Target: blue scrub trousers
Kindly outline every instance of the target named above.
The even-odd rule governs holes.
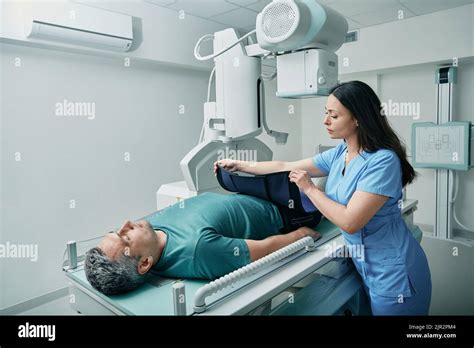
[[[431,293],[432,289],[431,282],[428,282],[426,287],[416,289],[410,284],[410,288],[413,296],[403,298],[382,296],[376,294],[369,290],[364,283],[364,288],[370,301],[372,314],[375,315],[404,316],[424,316],[428,315],[431,299]]]

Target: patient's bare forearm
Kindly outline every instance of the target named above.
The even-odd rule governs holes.
[[[320,235],[315,231],[307,227],[301,227],[296,230],[286,234],[272,236],[262,240],[246,240],[249,250],[251,261],[255,261],[296,241],[306,236],[310,236],[316,238]]]
[[[265,161],[261,162],[243,161],[238,161],[238,170],[250,174],[259,175],[263,175],[276,172],[284,171],[286,162],[280,161]]]
[[[286,234],[273,236],[269,237],[265,239],[268,243],[268,247],[267,252],[269,254],[282,248],[306,236],[308,234],[304,233],[301,229],[299,229],[292,232]]]

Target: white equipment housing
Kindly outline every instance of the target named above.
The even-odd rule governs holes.
[[[269,4],[258,14],[256,24],[256,30],[258,43],[262,48],[272,52],[292,51],[296,49],[319,48],[334,52],[344,43],[348,27],[347,20],[340,14],[334,10],[319,3],[313,0],[275,0]]]
[[[308,49],[306,50],[283,55],[277,57],[277,83],[278,89],[276,93],[276,97],[291,98],[301,98],[314,97],[320,95],[328,95],[331,88],[338,84],[338,59],[336,54],[322,49]]]
[[[257,43],[249,37],[253,31],[239,38],[235,30],[230,28],[201,37],[195,47],[195,57],[200,60],[214,59],[215,69],[211,74],[208,90],[208,99],[204,106],[204,121],[200,142],[181,160],[180,164],[188,191],[180,194],[180,198],[191,197],[205,191],[218,190],[219,186],[213,174],[213,163],[217,160],[227,158],[240,160],[261,161],[272,160],[273,154],[270,148],[256,137],[265,130],[268,135],[274,138],[277,144],[285,144],[289,134],[269,129],[265,117],[264,80],[269,80],[277,76],[277,97],[296,98],[327,96],[332,88],[338,84],[338,59],[335,53],[344,42],[348,27],[348,23],[344,17],[332,9],[319,4],[316,0],[275,0],[264,8],[257,17],[256,24]],[[267,75],[261,73],[261,60],[274,57],[277,61],[275,74]],[[200,55],[199,50],[201,43],[213,39],[213,53],[204,57]],[[162,192],[182,191],[183,183],[177,182],[163,188]],[[211,81],[215,72],[216,98],[214,102],[209,100]]]
[[[68,44],[77,45],[118,52],[124,52],[129,50],[133,41],[133,36],[132,17],[127,15],[116,13],[101,9],[79,4],[63,3],[54,3],[45,5],[46,4],[34,4],[31,11],[31,16],[27,18],[25,31],[28,38],[35,39],[60,42]],[[53,11],[50,6],[55,6]]]
[[[229,139],[236,140],[253,137],[261,134],[261,130],[258,112],[259,107],[258,102],[258,80],[261,74],[261,65],[260,58],[252,57],[248,57],[245,53],[245,48],[242,42],[234,47],[224,54],[214,59],[216,70],[216,113],[215,118],[222,120],[225,130],[225,136],[222,140]],[[239,39],[234,29],[227,29],[216,33],[215,34],[213,49],[217,52]]]
[[[244,44],[238,44],[230,50],[214,59],[216,71],[216,101],[204,103],[205,140],[193,148],[181,161],[180,165],[189,190],[196,192],[209,191],[217,187],[217,182],[213,173],[213,164],[217,159],[230,158],[264,161],[271,160],[273,155],[269,147],[255,137],[262,133],[263,119],[264,115],[260,112],[258,83],[261,73],[260,58],[246,56]],[[236,41],[238,37],[234,29],[228,29],[215,33],[213,49],[216,52]]]
[[[338,70],[338,59],[335,53],[344,42],[348,27],[347,20],[336,11],[313,0],[275,0],[269,4],[258,14],[256,24],[256,31],[258,43],[261,48],[277,54],[278,87],[277,96],[288,98],[301,98],[322,95],[328,95],[331,88],[337,84]]]

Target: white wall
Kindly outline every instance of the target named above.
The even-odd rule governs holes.
[[[427,256],[431,272],[432,286],[432,297],[429,315],[474,315],[474,274],[473,270],[474,260],[474,256],[473,247],[456,241],[448,241],[426,235],[422,239],[421,244]]]
[[[137,218],[153,211],[155,204],[155,192],[162,183],[180,180],[179,161],[198,140],[202,117],[201,112],[207,86],[207,74],[202,72],[173,70],[158,67],[153,69],[125,68],[117,61],[8,45],[1,45],[3,84],[2,122],[3,240],[13,243],[39,245],[39,260],[35,264],[26,260],[2,259],[4,268],[2,289],[3,307],[37,296],[65,285],[60,266],[66,240],[79,240],[99,235],[115,227],[125,218]],[[96,106],[95,120],[55,116],[55,103],[64,101],[93,102]],[[14,67],[15,57],[21,57],[22,67]],[[181,116],[178,112],[179,105],[185,105],[186,113]],[[71,210],[68,203],[72,199],[76,200],[76,208]],[[130,152],[131,162],[124,161],[124,152]],[[14,155],[21,151],[22,160],[16,163]]]
[[[390,100],[397,102],[413,102],[420,103],[420,120],[415,120],[411,117],[406,117],[388,116],[389,122],[395,130],[403,139],[407,147],[407,152],[411,159],[411,127],[414,122],[436,122],[436,86],[434,82],[435,68],[429,66],[420,68],[415,71],[394,73],[381,76],[381,92],[379,96],[383,102]],[[407,187],[407,198],[419,199],[418,209],[415,214],[415,222],[432,226],[435,218],[434,189],[434,170],[419,168],[415,168],[419,175],[416,181]]]
[[[474,32],[472,26],[474,18],[474,4],[463,6],[419,16],[364,28],[359,31],[359,41],[343,45],[337,52],[339,59],[339,74],[348,74],[410,66],[432,62],[451,62],[454,57],[461,60],[474,56]]]
[[[202,106],[207,90],[208,73],[159,67],[151,68],[125,68],[117,61],[3,44],[1,48],[2,68],[2,106],[1,110],[2,134],[2,243],[39,244],[39,260],[35,264],[27,260],[2,259],[1,309],[64,286],[65,282],[60,266],[66,240],[80,240],[97,236],[117,226],[122,220],[138,218],[153,211],[156,205],[155,193],[161,184],[182,180],[178,161],[197,143],[201,126]],[[298,159],[301,150],[300,121],[298,115],[287,116],[287,101],[275,100],[275,85],[271,84],[267,87],[269,124],[275,129],[291,133],[287,146],[277,147],[269,136],[260,136],[274,151],[275,159]],[[64,100],[96,103],[96,116],[94,120],[54,116],[55,104]],[[21,57],[21,68],[14,67],[15,57]],[[185,105],[185,115],[178,114],[179,105]],[[124,161],[124,152],[130,152],[131,162]],[[15,161],[15,152],[21,152],[22,161]],[[70,209],[70,199],[76,200],[76,208]]]
[[[60,269],[66,241],[96,237],[117,226],[125,219],[135,219],[155,211],[155,193],[161,184],[182,180],[179,161],[197,143],[202,123],[202,105],[206,98],[208,71],[179,68],[189,64],[195,41],[200,34],[223,29],[217,25],[198,18],[189,18],[175,36],[159,37],[158,32],[173,32],[162,19],[176,16],[175,12],[152,7],[110,2],[102,4],[146,19],[143,55],[132,62],[131,67],[124,67],[122,55],[99,56],[24,46],[21,40],[5,40],[13,44],[0,43],[0,69],[1,189],[0,243],[38,244],[40,257],[36,263],[25,259],[0,259],[0,310],[66,286],[65,278]],[[265,134],[258,137],[273,149],[275,159],[295,160],[300,157],[301,135],[300,102],[276,99],[274,81],[266,87],[268,123],[275,130],[290,132],[287,146],[278,146]],[[55,104],[64,101],[96,103],[96,118],[55,116]],[[179,105],[185,105],[185,114],[179,114]],[[123,159],[126,152],[130,152],[130,163]],[[17,152],[21,153],[21,161],[14,160]],[[180,63],[173,67],[168,66],[173,60]],[[289,105],[294,106],[294,114],[289,113]],[[75,200],[75,208],[70,208],[70,200]]]
[[[60,49],[65,47],[70,51],[75,51],[97,55],[117,57],[130,57],[134,59],[149,62],[157,62],[185,67],[192,67],[200,69],[210,69],[211,61],[203,62],[195,60],[193,53],[195,42],[203,35],[227,28],[226,26],[197,17],[189,15],[181,16],[175,11],[141,1],[110,1],[84,0],[72,1],[64,0],[46,1],[40,0],[26,1],[3,1],[0,5],[3,15],[0,24],[0,41],[9,42],[21,42],[21,44],[36,47],[40,46]],[[84,48],[58,43],[52,43],[26,38],[25,23],[31,19],[32,14],[36,11],[41,11],[61,13],[65,11],[70,12],[61,5],[69,2],[73,2],[80,6],[96,7],[134,17],[134,43],[131,50],[122,54]]]

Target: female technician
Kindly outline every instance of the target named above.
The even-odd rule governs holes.
[[[271,161],[254,163],[226,159],[215,162],[224,169],[259,175],[282,171],[290,171],[289,177],[311,200],[324,216],[341,229],[347,245],[352,246],[360,245],[364,251],[363,257],[353,257],[353,261],[362,278],[371,303],[372,313],[376,315],[427,315],[431,298],[431,277],[426,257],[421,247],[411,234],[401,215],[402,188],[414,180],[416,173],[407,160],[405,148],[383,114],[379,98],[369,86],[359,81],[351,81],[332,88],[327,101],[324,123],[331,138],[345,140],[336,147],[310,158],[294,162]],[[316,187],[310,178],[328,176],[325,192]]]

